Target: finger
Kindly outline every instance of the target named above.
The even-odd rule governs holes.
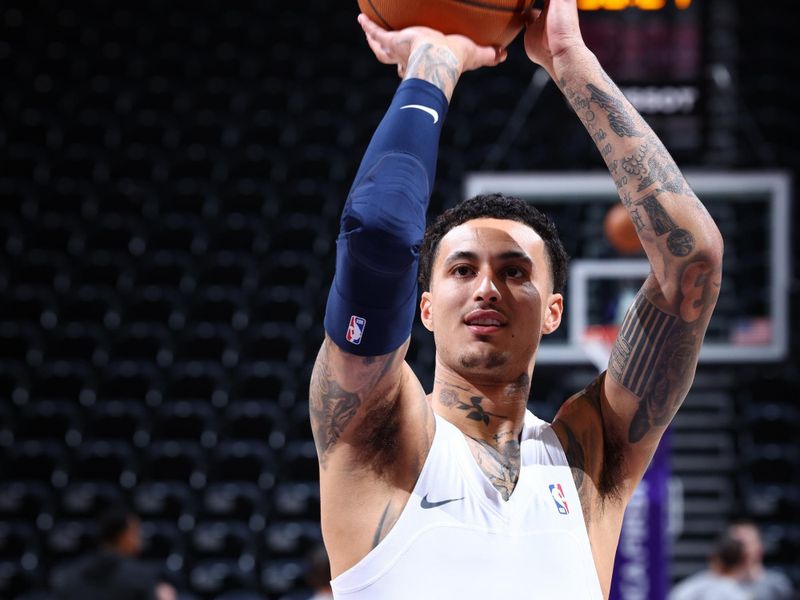
[[[366,37],[368,45],[375,55],[377,59],[381,62],[385,64],[391,64],[394,62],[388,52],[374,37],[367,35]]]
[[[531,25],[538,20],[543,12],[542,9],[532,8],[525,12],[525,17],[526,27]]]
[[[368,34],[377,37],[382,33],[385,35],[386,31],[374,22],[365,14],[361,13],[358,18],[358,21],[364,31]]]
[[[505,60],[506,50],[496,47],[480,46],[475,49],[473,56],[475,63],[481,66],[492,66],[498,64],[504,60]]]
[[[360,13],[357,18],[357,20],[363,29],[364,28],[368,26],[368,24],[373,23],[369,17],[365,14],[364,13]]]

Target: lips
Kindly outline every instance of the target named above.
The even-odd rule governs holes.
[[[471,312],[465,317],[464,322],[470,329],[476,333],[483,334],[491,333],[499,330],[507,324],[507,320],[503,314],[493,310],[476,310]]]

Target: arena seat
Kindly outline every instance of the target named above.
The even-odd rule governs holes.
[[[256,325],[271,323],[276,324],[280,323],[288,325],[296,331],[306,331],[312,324],[312,313],[307,309],[311,304],[310,295],[301,287],[282,285],[274,285],[260,292],[250,301],[248,312],[250,321]]]
[[[276,559],[270,558],[262,568],[260,576],[261,585],[265,591],[269,593],[271,597],[280,598],[293,590],[297,590],[303,586],[307,566],[304,560],[298,558],[280,559]]]
[[[98,481],[79,481],[70,483],[60,492],[58,508],[58,519],[83,520],[88,521],[95,518],[109,507],[124,501],[124,495],[118,482]]]
[[[44,537],[44,544],[49,559],[53,565],[63,564],[80,557],[94,548],[97,531],[95,519],[58,519]]]
[[[197,510],[197,505],[194,493],[188,484],[178,481],[142,481],[135,489],[132,496],[132,505],[135,511],[144,518],[151,520],[166,519],[173,523],[177,523],[186,516],[193,517]]]
[[[172,355],[169,343],[169,338],[166,326],[159,323],[144,323],[140,322],[125,326],[113,335],[110,341],[109,354],[110,360],[120,362],[124,361],[143,362],[155,365],[165,366],[171,363]]]
[[[141,522],[142,544],[142,558],[149,561],[156,561],[162,565],[169,565],[169,559],[183,561],[186,554],[187,545],[184,534],[174,522],[164,519],[146,519]]]
[[[26,286],[21,286],[12,289],[0,307],[0,322],[15,323],[25,323],[41,327],[43,318],[47,313],[54,314],[55,304],[52,292],[48,290]]]
[[[203,451],[198,442],[183,440],[154,441],[144,452],[144,463],[142,467],[142,481],[154,481],[177,482],[191,485],[195,489],[200,488],[205,485],[206,481],[205,469],[206,463]]]
[[[299,520],[294,520],[274,522],[268,525],[264,534],[264,551],[270,560],[295,556],[304,556],[317,544],[322,541],[319,522]]]
[[[299,365],[304,357],[303,341],[292,327],[283,323],[277,324],[270,323],[262,325],[255,325],[251,327],[244,333],[240,349],[240,357],[243,362],[263,362],[269,364],[280,364],[292,367]]]
[[[82,440],[83,418],[79,407],[65,400],[43,400],[23,406],[18,417],[14,433],[18,441],[33,440],[49,440],[65,444],[75,448]]]
[[[319,481],[288,481],[277,485],[274,494],[274,503],[276,519],[285,520],[298,518],[303,520],[318,521],[320,516],[320,498]]]
[[[0,485],[0,522],[4,521],[22,523],[35,523],[41,516],[50,517],[55,513],[57,500],[47,482],[41,481],[30,481],[4,480]]]
[[[286,474],[291,473],[291,479],[298,481],[314,481],[318,479],[319,473],[319,466],[316,449],[313,441],[309,439],[303,440],[294,440],[289,442],[283,452],[282,457],[282,466]]]
[[[42,353],[42,340],[37,328],[3,321],[0,325],[0,360],[7,364],[16,364],[20,366],[31,362],[38,363]]]
[[[67,271],[70,275],[70,282],[73,289],[85,286],[97,290],[96,294],[121,291],[124,282],[129,281],[132,276],[131,257],[119,254],[113,255],[106,252],[99,252],[83,256],[80,260],[72,263],[73,267],[71,271]],[[112,294],[111,299],[116,298]]]
[[[193,276],[193,260],[187,256],[169,252],[156,252],[148,254],[136,270],[135,285],[138,295],[147,292],[151,295],[165,294],[172,299],[177,291],[191,292],[194,288],[195,282]]]
[[[221,594],[224,590],[237,589],[254,589],[257,583],[257,579],[252,568],[244,569],[239,562],[232,560],[211,559],[197,562],[190,571],[189,578],[191,589],[196,593],[204,597],[211,597]]]
[[[62,444],[50,441],[40,441],[30,440],[13,445],[7,449],[4,461],[4,477],[8,480],[30,482],[47,482],[58,488],[66,484],[66,454]]]
[[[232,332],[227,328],[203,324],[203,325],[187,327],[183,332],[175,336],[174,351],[175,360],[179,362],[189,362],[194,361],[214,363],[230,367],[235,366],[238,361],[238,353]]]
[[[265,442],[245,441],[226,441],[221,442],[213,449],[209,462],[209,482],[254,482],[263,490],[270,490],[274,485],[276,477],[276,459],[273,452]]]
[[[247,524],[236,520],[202,520],[197,521],[189,535],[189,546],[194,557],[200,560],[204,560],[209,558],[239,560],[243,558],[254,558],[256,551],[254,540]]]
[[[199,400],[178,399],[160,406],[156,409],[151,427],[151,436],[154,441],[183,440],[198,442],[204,447],[211,447],[216,443],[218,423],[216,413],[207,401]]]
[[[56,315],[60,326],[80,325],[85,326],[100,323],[109,324],[108,316],[110,312],[119,310],[120,301],[112,291],[102,289],[95,285],[90,286],[86,285],[74,289],[59,303]]]
[[[71,482],[107,482],[116,484],[129,489],[137,482],[138,462],[131,446],[124,442],[113,440],[97,440],[95,441],[85,441],[72,452],[69,461],[69,476]]]
[[[149,425],[149,413],[141,400],[134,400],[113,398],[109,399],[100,396],[98,401],[86,415],[84,419],[83,438],[89,440],[117,440],[131,445],[135,447],[142,447],[150,440]]]

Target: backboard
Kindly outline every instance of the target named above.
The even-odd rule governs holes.
[[[700,360],[704,362],[729,363],[778,361],[786,356],[789,341],[790,205],[791,182],[788,174],[781,172],[700,172],[684,171],[684,175],[719,226],[725,242],[725,257],[721,294],[701,351]],[[465,198],[481,193],[502,193],[526,199],[552,217],[572,258],[565,299],[565,319],[559,331],[543,339],[537,360],[539,364],[593,362],[584,342],[586,331],[593,327],[606,327],[618,324],[634,295],[650,270],[645,256],[634,258],[619,256],[603,235],[603,219],[607,210],[619,200],[611,176],[605,173],[565,173],[515,173],[505,174],[479,173],[469,175],[465,182]]]

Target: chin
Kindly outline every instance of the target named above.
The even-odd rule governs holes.
[[[509,362],[509,353],[505,352],[491,351],[485,352],[477,352],[461,355],[458,360],[461,367],[469,370],[494,371],[506,366]]]

